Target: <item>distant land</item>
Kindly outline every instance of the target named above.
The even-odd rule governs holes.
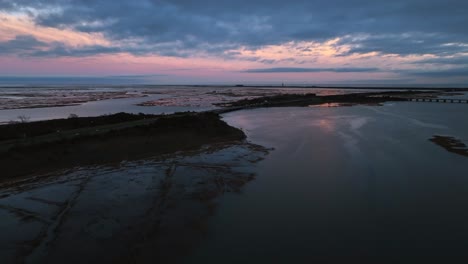
[[[132,85],[170,86],[185,86],[196,87],[205,86],[250,87],[274,87],[297,88],[321,88],[358,89],[365,88],[394,89],[392,88],[402,89],[406,89],[422,88],[426,89],[437,88],[468,88],[468,84],[434,84],[426,83],[422,84],[386,83],[357,83],[353,82],[343,83],[311,83],[284,82],[284,84],[280,82],[269,83],[267,82],[222,82],[222,83],[206,81],[202,83],[160,83],[154,78],[161,75],[119,75],[117,76],[0,76],[0,87],[44,86],[66,86],[70,85],[89,86],[95,86],[110,85],[114,86],[125,85],[125,86]]]

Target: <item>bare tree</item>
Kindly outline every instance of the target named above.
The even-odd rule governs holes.
[[[19,119],[20,123],[26,123],[30,121],[30,117],[25,115],[21,115],[17,117]]]

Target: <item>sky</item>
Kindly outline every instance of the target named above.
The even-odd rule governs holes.
[[[468,1],[462,0],[282,0],[252,0],[246,1],[196,0],[0,0],[0,76],[4,78],[51,77],[121,78],[127,81],[149,81],[156,84],[273,84],[412,85],[437,85],[468,86]]]

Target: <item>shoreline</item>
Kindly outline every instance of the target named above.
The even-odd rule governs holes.
[[[59,87],[52,89],[58,89],[58,94],[52,95],[48,92],[32,91],[32,86],[22,91],[18,87],[13,94],[6,89],[0,94],[0,103],[5,104],[0,107],[0,111],[5,111],[5,117],[0,121],[0,125],[16,120],[20,115],[31,116],[38,121],[43,119],[35,117],[35,111],[47,113],[51,107],[63,107],[63,110],[83,116],[88,116],[85,109],[81,106],[88,103],[92,104],[101,101],[105,101],[104,108],[96,108],[100,115],[118,112],[105,109],[106,105],[112,104],[115,100],[120,99],[125,101],[115,101],[115,104],[123,102],[130,108],[130,112],[135,113],[143,112],[156,114],[165,112],[163,108],[168,107],[184,108],[177,111],[195,111],[208,110],[224,103],[232,103],[242,99],[248,99],[268,97],[280,95],[307,94],[315,93],[319,96],[346,95],[353,93],[361,94],[366,93],[421,93],[430,92],[451,95],[463,95],[468,89],[462,88],[409,88],[343,87],[290,86],[286,87],[278,86],[136,86],[132,87],[120,86],[90,87],[83,86]],[[170,87],[176,88],[176,92],[171,96],[169,92]],[[154,111],[147,107],[162,107]],[[66,118],[59,114],[58,118]],[[174,113],[169,108],[169,113]]]
[[[336,95],[297,94],[286,94],[262,97],[251,99],[244,99],[229,103],[224,103],[216,104],[216,106],[224,107],[224,109],[214,110],[223,113],[227,111],[231,108],[235,111],[244,108],[275,107],[302,106],[309,106],[325,104],[373,104],[371,105],[379,104],[391,101],[409,101],[407,100],[414,97],[427,98],[431,98],[446,94],[446,92],[436,91],[414,91],[394,91],[378,92],[356,93]]]
[[[374,85],[366,86],[354,86],[344,85],[342,86],[334,84],[328,85],[262,85],[236,84],[193,84],[189,85],[183,84],[130,84],[126,85],[116,84],[91,84],[59,84],[55,85],[47,84],[20,84],[16,85],[10,84],[0,85],[0,89],[5,88],[5,89],[26,88],[45,88],[56,89],[61,88],[68,89],[83,88],[81,89],[108,88],[151,88],[174,87],[209,87],[244,88],[306,88],[329,89],[352,89],[375,90],[444,90],[448,91],[455,90],[455,91],[460,90],[468,91],[468,86],[461,86],[447,87],[446,85],[436,86],[423,86],[425,85],[417,86],[378,86]]]

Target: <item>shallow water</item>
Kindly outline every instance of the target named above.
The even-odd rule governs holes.
[[[18,120],[19,116],[27,117],[29,121],[33,121],[62,118],[66,118],[71,114],[75,114],[81,117],[114,114],[120,112],[154,114],[171,113],[189,111],[203,111],[216,108],[215,103],[223,103],[261,96],[289,93],[314,93],[324,95],[363,92],[366,89],[340,89],[284,88],[233,87],[193,87],[163,86],[125,86],[121,87],[103,86],[90,87],[84,86],[64,86],[58,87],[16,87],[12,88],[0,87],[0,104],[4,103],[0,109],[0,124]],[[75,99],[92,98],[102,93],[125,93],[133,98],[111,99],[85,102],[75,105],[71,105]],[[67,106],[54,107],[63,104]],[[147,106],[138,105],[143,103]]]
[[[198,108],[187,106],[154,106],[152,107],[138,106],[138,104],[151,100],[156,100],[169,97],[169,95],[161,94],[150,94],[144,97],[113,99],[86,102],[81,104],[65,106],[55,107],[27,108],[19,109],[12,109],[0,110],[0,124],[12,121],[17,120],[19,116],[24,116],[28,117],[30,121],[34,121],[63,118],[67,118],[71,114],[75,114],[81,117],[97,116],[122,112],[132,113],[136,114],[140,113],[151,114],[171,113],[196,110],[200,111],[212,109],[208,107],[202,108]],[[97,93],[101,90],[92,90]],[[56,100],[60,100],[61,98],[57,96]],[[111,91],[118,91],[118,89],[114,89]],[[74,90],[72,91],[76,93],[78,91]]]
[[[282,108],[249,110],[230,113],[223,118],[231,125],[242,128],[252,142],[275,148],[259,166],[256,180],[248,186],[241,197],[224,197],[219,211],[211,220],[207,238],[186,262],[191,263],[213,262],[223,256],[223,263],[280,263],[340,260],[344,257],[381,262],[404,263],[436,256],[465,258],[468,242],[468,158],[448,152],[427,139],[435,135],[452,135],[468,144],[468,106],[452,104],[410,103],[392,103],[381,107],[367,106],[316,108]]]

